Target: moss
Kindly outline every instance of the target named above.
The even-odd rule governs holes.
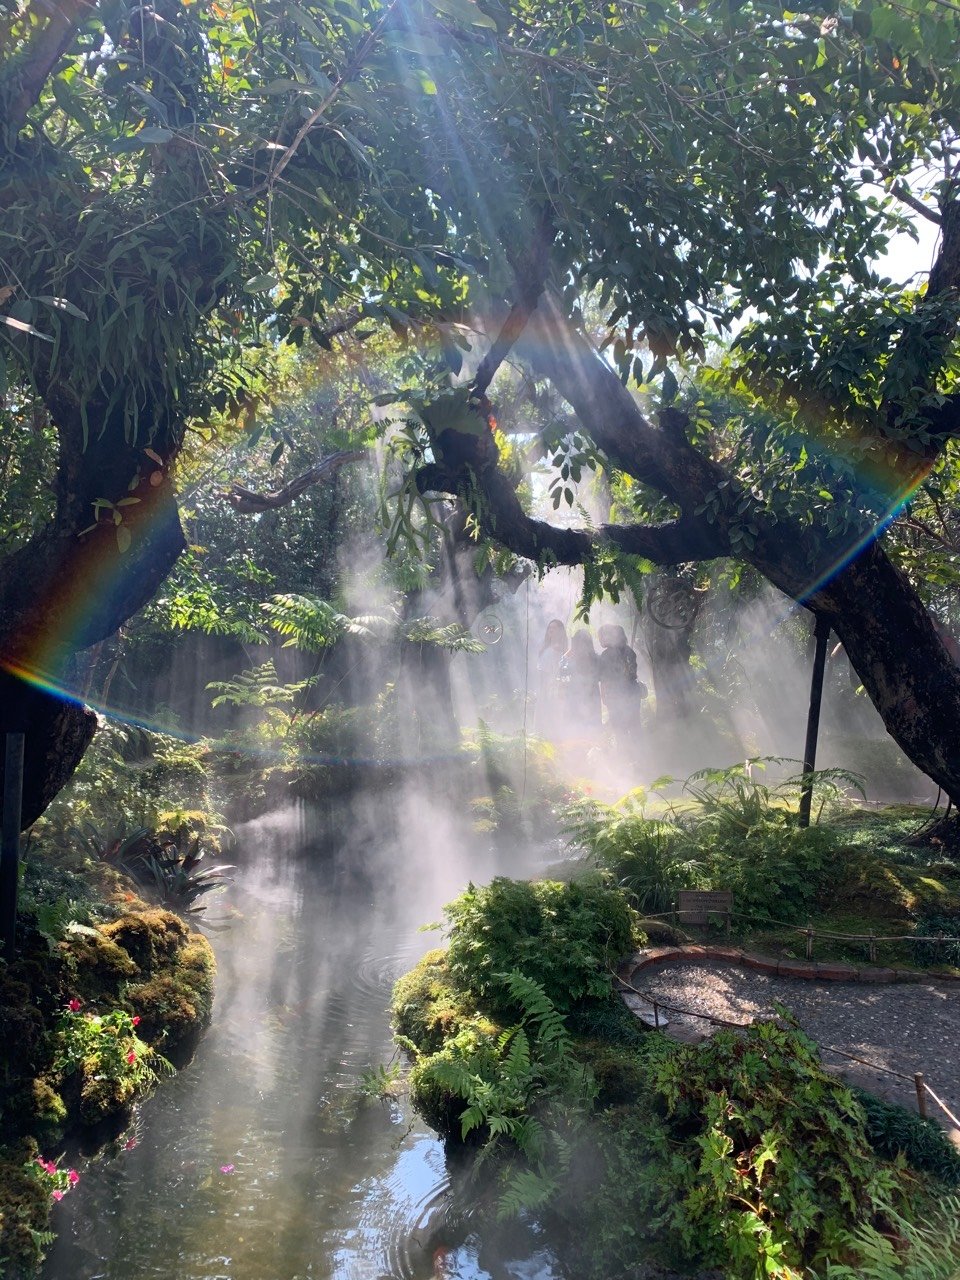
[[[100,928],[88,935],[77,936],[61,946],[74,979],[71,985],[76,995],[86,1000],[98,1000],[106,993],[117,993],[124,982],[139,973],[138,966],[127,951]]]
[[[447,1039],[453,1036],[473,1013],[464,997],[454,989],[447,962],[447,952],[442,949],[436,949],[426,954],[415,968],[399,979],[394,987],[391,1008],[397,1033],[409,1038],[423,1054],[437,1053]]]
[[[48,1191],[30,1172],[30,1164],[39,1156],[35,1142],[26,1138],[18,1144],[0,1148],[0,1274],[7,1280],[15,1280],[32,1273],[42,1256],[42,1242],[38,1237],[46,1228],[49,1209]]]
[[[41,1130],[58,1131],[67,1119],[67,1110],[63,1098],[46,1077],[37,1077],[30,1084],[30,1102],[33,1115]]]
[[[602,1040],[578,1040],[575,1045],[575,1053],[578,1060],[589,1068],[597,1087],[597,1104],[600,1108],[617,1107],[634,1103],[649,1095],[648,1073],[645,1069],[643,1059],[635,1049],[621,1047]]]
[[[409,1082],[411,1102],[423,1119],[446,1141],[460,1138],[460,1118],[465,1106],[463,1100],[441,1085],[429,1075],[428,1065],[433,1059],[423,1059],[415,1064],[411,1070]]]
[[[86,1125],[95,1125],[107,1118],[125,1110],[134,1101],[135,1089],[133,1081],[128,1077],[119,1078],[105,1076],[98,1074],[92,1075],[85,1071],[83,1076],[79,1097],[79,1117]]]
[[[159,908],[148,908],[126,914],[113,923],[99,927],[102,935],[126,951],[139,969],[147,973],[152,973],[172,959],[190,937],[190,930],[183,920],[169,911]]]
[[[41,1011],[36,1005],[33,991],[29,985],[6,972],[0,979],[0,1025],[4,1029],[0,1042],[0,1064],[3,1076],[8,1079],[23,1076],[29,1072],[40,1051],[45,1033],[45,1025]]]

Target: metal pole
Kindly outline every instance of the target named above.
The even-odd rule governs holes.
[[[0,936],[2,940],[4,957],[9,964],[15,957],[15,940],[19,878],[19,851],[22,799],[24,756],[24,733],[6,733],[4,764],[2,820],[0,830]]]
[[[828,641],[831,628],[828,620],[821,615],[817,615],[815,625],[815,648],[803,763],[803,775],[811,775],[815,768],[822,693]],[[812,780],[804,783],[801,793],[799,807],[799,825],[804,828],[809,827],[812,801]]]

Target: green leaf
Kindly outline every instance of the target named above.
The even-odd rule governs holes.
[[[470,0],[428,0],[432,7],[438,11],[464,24],[496,30],[496,24],[494,20],[480,10],[478,6]]]
[[[279,281],[278,277],[272,274],[263,274],[252,277],[243,284],[247,293],[255,293],[264,292],[279,286]]]
[[[64,311],[71,315],[84,320],[89,320],[87,313],[65,298],[51,295],[38,295],[35,300],[55,309]]]
[[[14,316],[0,316],[0,321],[12,328],[38,338],[44,341],[52,343],[54,340],[52,336],[42,333],[30,324],[15,317]]]
[[[443,51],[439,44],[431,38],[408,32],[390,32],[389,41],[391,46],[422,57],[431,59],[443,56]]]
[[[160,144],[168,142],[174,137],[174,133],[169,129],[157,126],[149,126],[140,130],[136,136],[137,140],[142,143],[155,144]]]

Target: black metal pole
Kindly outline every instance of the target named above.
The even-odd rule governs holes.
[[[809,778],[815,768],[823,684],[828,643],[831,627],[829,621],[821,615],[817,615],[815,623],[815,648],[803,762],[803,773],[806,778],[801,791],[799,807],[799,825],[804,828],[808,827],[810,822],[812,798],[812,782]]]
[[[2,817],[0,821],[0,936],[2,940],[4,957],[9,964],[15,957],[15,941],[19,879],[19,854],[24,758],[24,733],[6,733],[5,743]]]

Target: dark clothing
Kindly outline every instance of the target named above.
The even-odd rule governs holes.
[[[646,686],[638,681],[636,653],[627,645],[604,647],[599,657],[600,684],[603,701],[607,708],[609,727],[612,731],[620,748],[627,748],[639,729],[640,705],[647,694]]]
[[[600,673],[599,659],[593,654],[572,654],[568,652],[563,658],[559,674],[566,714],[565,719],[568,732],[575,739],[585,732],[596,732],[601,726]]]

